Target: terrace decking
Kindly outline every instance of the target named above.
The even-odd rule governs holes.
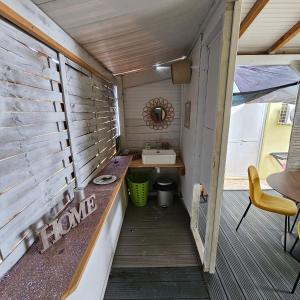
[[[294,295],[290,294],[291,289],[299,271],[300,266],[298,262],[290,256],[288,252],[284,253],[281,238],[283,234],[284,226],[284,217],[274,214],[265,212],[252,206],[237,233],[235,229],[248,203],[248,191],[226,191],[223,195],[223,202],[217,259],[216,272],[214,275],[204,274],[208,283],[210,295],[212,299],[234,299],[238,300],[243,299],[283,299],[287,300],[292,299],[300,299],[300,284]]]
[[[152,201],[150,206],[140,209],[129,205],[122,230],[106,292],[106,299],[207,299],[210,295],[211,299],[222,300],[231,299],[235,300],[282,299],[288,300],[300,299],[300,284],[294,295],[289,293],[300,269],[299,263],[287,253],[284,253],[281,241],[284,225],[284,220],[282,216],[265,212],[252,206],[237,233],[235,229],[248,203],[248,191],[225,191],[223,195],[223,203],[216,268],[216,274],[202,273],[197,260],[197,255],[189,229],[189,219],[183,207],[178,202],[174,207],[164,210],[156,207]],[[205,220],[204,212],[207,204],[203,204],[200,219]]]
[[[105,299],[209,299],[207,287],[201,269],[193,239],[189,227],[189,218],[187,213],[181,203],[177,200],[172,207],[164,209],[157,206],[155,201],[151,200],[146,207],[138,208],[129,203],[114,259],[113,265],[106,292]]]

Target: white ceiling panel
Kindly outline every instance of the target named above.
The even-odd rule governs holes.
[[[238,48],[239,52],[253,52],[266,51],[295,24],[300,20],[300,0],[270,0],[239,40],[239,44]],[[255,2],[257,0],[244,0],[242,3],[242,8],[241,21],[245,17]],[[300,48],[299,39],[299,35],[277,53],[283,52],[284,50]]]
[[[242,0],[241,11],[241,20],[243,20],[246,16],[254,4],[255,4],[256,0]]]
[[[98,60],[102,62],[112,73],[122,73],[138,69],[148,68],[154,64],[172,60],[186,55],[195,38],[200,26],[214,1],[208,0],[94,0],[33,0],[40,8]]]

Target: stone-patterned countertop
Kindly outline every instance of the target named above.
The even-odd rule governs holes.
[[[39,253],[40,246],[37,242],[32,245],[27,252],[9,272],[0,279],[0,300],[16,299],[20,300],[37,299],[60,299],[68,287],[75,272],[82,260],[85,252],[89,244],[95,242],[91,238],[97,226],[105,216],[104,211],[111,207],[117,193],[125,177],[131,158],[127,156],[123,156],[114,158],[97,176],[105,174],[116,175],[118,180],[110,185],[97,185],[90,183],[85,190],[85,196],[96,195],[97,210],[73,229],[59,241],[42,254]],[[116,158],[118,164],[113,163]]]

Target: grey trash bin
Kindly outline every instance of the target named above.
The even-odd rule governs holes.
[[[158,205],[162,207],[167,207],[171,205],[173,201],[174,195],[174,191],[176,190],[177,186],[177,184],[169,178],[164,177],[158,179],[155,184],[154,187],[158,192]]]

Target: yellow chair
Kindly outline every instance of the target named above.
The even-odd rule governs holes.
[[[290,251],[291,255],[296,245],[299,240],[300,236],[300,222],[298,223],[297,232],[298,236],[297,237],[294,243],[294,244],[291,249]],[[291,293],[294,293],[296,289],[298,283],[300,279],[300,272],[299,272],[296,280],[293,286]]]
[[[284,244],[284,251],[286,251],[286,239],[289,220],[289,217],[296,215],[297,211],[297,207],[295,203],[291,200],[281,197],[269,195],[261,190],[260,181],[258,173],[254,166],[250,166],[248,169],[249,189],[249,198],[250,202],[239,223],[235,231],[237,231],[242,221],[245,217],[251,205],[252,204],[257,207],[263,210],[272,212],[280,214],[285,216],[285,223]]]

